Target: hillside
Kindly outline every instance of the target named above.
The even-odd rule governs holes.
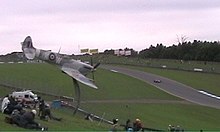
[[[160,129],[165,130],[167,129],[168,124],[180,125],[186,129],[184,130],[220,130],[219,125],[219,110],[192,104],[159,90],[156,88],[139,80],[121,74],[108,71],[102,69],[98,69],[95,74],[95,80],[99,89],[95,90],[80,84],[81,90],[81,108],[111,121],[114,118],[119,118],[119,123],[123,125],[128,118],[132,120],[139,118],[142,120],[145,127]],[[37,90],[48,93],[53,93],[57,95],[66,95],[71,97],[75,97],[71,79],[59,71],[56,67],[46,64],[1,64],[0,67],[1,73],[0,82],[28,89]],[[71,122],[77,122],[85,117],[84,116],[78,115],[80,119],[74,120],[69,119],[71,112],[64,112],[60,111],[54,111]],[[78,129],[83,130],[88,129],[99,130],[99,128],[88,127],[89,125],[82,122]],[[5,87],[0,87],[0,93],[7,93],[7,92]],[[101,128],[101,130],[109,130],[108,124],[107,127]],[[51,126],[52,131],[55,127],[60,130],[59,126]],[[76,130],[77,127],[70,127],[70,129]],[[163,69],[157,69],[160,73]],[[207,75],[202,73],[201,77]]]

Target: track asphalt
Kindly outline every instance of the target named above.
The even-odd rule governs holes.
[[[100,67],[114,72],[116,72],[121,73],[135,78],[139,79],[156,87],[168,93],[183,99],[191,102],[194,103],[201,105],[215,108],[220,109],[220,100],[216,98],[211,97],[201,93],[197,90],[191,87],[178,82],[161,76],[145,72],[131,69],[126,68],[118,66],[104,65],[103,65]],[[161,83],[155,83],[154,80],[156,79],[161,80]]]

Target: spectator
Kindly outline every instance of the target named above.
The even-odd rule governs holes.
[[[111,132],[116,132],[117,131],[118,123],[118,119],[116,118],[117,119],[113,119],[113,124],[112,125]]]
[[[17,110],[21,111],[23,108],[22,109],[22,104],[19,104],[16,100],[15,102],[15,98],[11,96],[7,97],[7,96],[3,99],[2,106],[2,112],[9,115],[13,112],[13,110],[17,109]]]
[[[93,115],[88,113],[85,117],[85,120],[89,120],[92,121],[94,120],[90,117]]]
[[[44,112],[45,107],[45,103],[43,99],[40,98],[42,97],[38,97],[39,105],[39,109],[38,116],[41,117],[42,115],[43,110]]]
[[[11,121],[12,119],[11,123],[13,124],[13,123],[21,127],[29,129],[43,130],[47,130],[47,128],[41,127],[40,124],[34,121],[35,117],[36,113],[37,114],[36,110],[28,111],[23,114],[22,114],[18,111],[15,110],[11,115]]]
[[[176,132],[184,132],[184,129],[182,128],[178,125],[177,124],[175,131]]]
[[[7,107],[10,102],[8,98],[8,96],[5,96],[2,102],[1,110],[3,114],[4,113],[7,112],[5,111]]]
[[[136,131],[143,131],[143,127],[141,122],[140,119],[137,118],[133,124],[133,130]]]
[[[43,110],[41,113],[40,119],[45,120],[49,121],[48,120],[48,118],[53,120],[60,121],[62,120],[62,118],[58,118],[52,115],[50,108],[50,105],[46,103],[45,102],[42,110]]]
[[[125,129],[127,132],[129,132],[133,131],[132,125],[130,120],[129,118],[126,122]]]
[[[116,118],[114,119],[113,120],[113,125],[118,123],[118,119]]]
[[[39,128],[39,124],[38,123],[34,121],[36,113],[37,113],[36,110],[32,110],[31,112],[27,111],[29,112],[26,112],[22,115],[21,115],[20,119],[19,126],[26,128],[33,129],[38,129]]]
[[[175,131],[175,127],[171,125],[168,126],[168,131],[173,132]]]

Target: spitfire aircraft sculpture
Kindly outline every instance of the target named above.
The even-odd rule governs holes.
[[[68,75],[72,78],[75,85],[75,90],[77,97],[77,99],[74,99],[77,101],[77,105],[74,113],[76,113],[77,108],[78,109],[80,101],[80,91],[79,87],[78,82],[80,82],[90,87],[97,89],[97,87],[92,79],[86,77],[86,76],[89,72],[93,72],[99,65],[101,63],[99,63],[94,66],[84,63],[80,61],[75,60],[71,58],[67,58],[62,56],[61,54],[52,52],[49,50],[43,50],[34,48],[32,40],[30,36],[27,36],[23,42],[21,43],[22,47],[22,50],[24,54],[27,59],[34,59],[35,57],[48,63],[57,65],[61,70],[64,73]]]

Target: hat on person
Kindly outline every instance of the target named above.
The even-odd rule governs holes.
[[[137,117],[136,122],[140,122],[140,118],[139,120]]]
[[[33,109],[31,112],[35,115],[37,114],[37,111]]]

